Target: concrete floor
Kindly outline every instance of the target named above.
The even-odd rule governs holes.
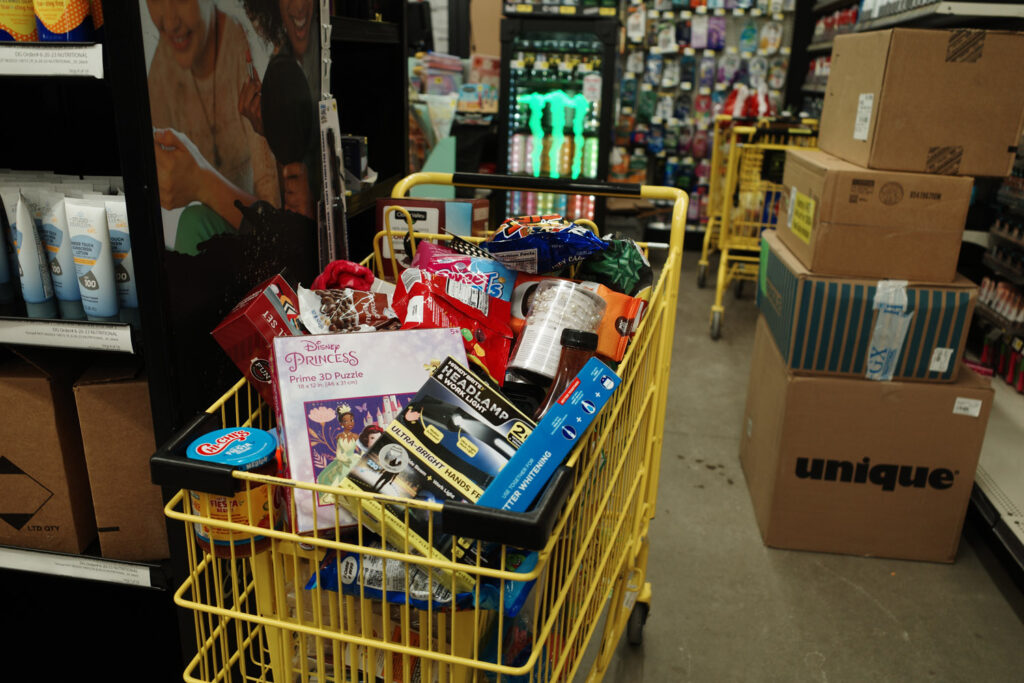
[[[756,313],[750,286],[740,302],[728,294],[722,340],[713,343],[708,336],[708,312],[715,291],[696,289],[695,280],[697,253],[685,252],[657,516],[652,522],[649,578],[655,592],[642,646],[630,647],[623,638],[605,680],[614,683],[697,681],[806,681],[834,683],[844,681],[1024,681],[1024,601],[1020,587],[1009,580],[1002,566],[992,559],[989,544],[968,527],[955,565],[864,558],[770,549],[762,545],[738,459],[739,431],[744,406]]]

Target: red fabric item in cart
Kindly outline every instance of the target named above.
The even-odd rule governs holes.
[[[362,291],[369,291],[374,281],[374,274],[367,268],[354,262],[343,260],[336,260],[328,264],[320,275],[315,278],[310,287],[313,290],[345,289],[345,288]]]

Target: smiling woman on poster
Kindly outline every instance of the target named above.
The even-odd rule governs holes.
[[[257,133],[239,108],[239,95],[253,70],[248,41],[241,25],[208,0],[144,0],[159,36],[148,77],[161,207],[168,210],[187,207],[178,222],[174,244],[175,251],[197,254],[198,244],[218,234],[229,233],[241,226],[243,216],[234,203],[250,206],[260,199],[278,208],[282,205],[277,163],[265,139]]]

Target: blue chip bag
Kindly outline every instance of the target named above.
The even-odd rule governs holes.
[[[385,570],[387,582],[386,598],[389,603],[404,604],[408,595],[409,606],[425,611],[431,602],[433,610],[447,610],[453,607],[453,598],[448,586],[436,581],[431,582],[426,571],[414,564],[410,565],[400,560],[382,558],[363,553],[329,550],[304,587],[310,591],[318,586],[323,590],[338,591],[351,596],[364,596],[371,599],[382,599]],[[504,610],[507,617],[515,617],[524,606],[535,581],[504,581]],[[535,569],[538,559],[537,552],[508,548],[506,552],[506,570],[526,574]],[[487,577],[481,580],[479,586],[480,608],[490,610],[498,610],[500,603],[501,581]],[[455,609],[473,608],[475,592],[466,592],[454,595]],[[382,546],[379,537],[364,531],[364,546],[379,550]],[[389,545],[387,549],[395,553],[399,550]]]
[[[587,228],[568,221],[557,215],[519,217],[507,219],[491,239],[481,244],[495,259],[511,269],[533,274],[549,273],[572,263],[583,261],[588,257],[609,248],[607,244]]]

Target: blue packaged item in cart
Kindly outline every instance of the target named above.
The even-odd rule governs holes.
[[[596,358],[591,358],[561,396],[550,408],[522,445],[476,501],[478,505],[516,512],[526,511],[543,490],[549,479],[609,401],[621,382],[621,378],[606,365]]]
[[[422,610],[428,609],[441,610],[455,608],[460,609],[473,608],[475,592],[462,592],[452,596],[450,586],[436,580],[430,581],[427,572],[414,564],[410,565],[398,559],[386,559],[365,553],[328,550],[318,568],[304,586],[309,591],[319,586],[322,590],[339,591],[346,595],[382,600],[386,572],[386,600],[394,604],[405,604],[407,596],[410,607]],[[515,617],[522,609],[536,580],[504,582],[504,598],[501,597],[501,581],[485,577],[479,584],[479,605],[481,609],[496,610],[502,607],[507,617]],[[504,570],[527,575],[536,567],[538,560],[537,552],[507,548]],[[363,546],[372,549],[382,549],[382,544],[378,536],[363,530]],[[401,552],[389,544],[387,550],[394,552]]]
[[[489,241],[481,244],[500,262],[511,269],[534,274],[540,274],[555,271],[569,264],[582,261],[591,255],[606,250],[608,245],[589,229],[569,221],[558,215],[520,217],[507,219]]]

